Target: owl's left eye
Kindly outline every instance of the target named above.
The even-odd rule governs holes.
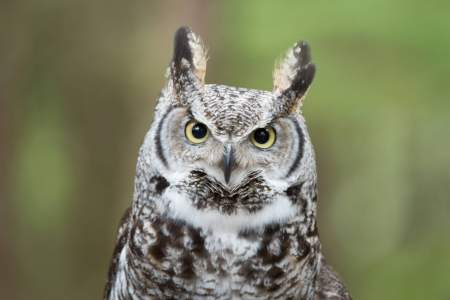
[[[267,149],[269,148],[275,143],[276,139],[276,133],[273,127],[269,127],[265,128],[259,128],[254,131],[253,132],[250,137],[251,142],[257,147],[261,149]]]
[[[207,127],[205,124],[198,122],[194,120],[190,120],[186,125],[185,130],[185,135],[189,142],[193,144],[198,144],[202,143],[206,141],[209,135],[209,132]]]

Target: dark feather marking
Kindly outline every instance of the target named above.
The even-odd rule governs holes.
[[[285,96],[288,96],[285,94],[290,93],[294,93],[294,97],[297,98],[301,97],[305,94],[312,82],[315,74],[315,66],[313,63],[309,63],[309,64],[301,68],[294,78],[292,82],[291,87],[287,90],[284,92]]]
[[[300,182],[300,183],[290,186],[286,191],[286,194],[292,203],[294,204],[298,203],[299,199],[301,195],[301,190],[304,184],[304,182]]]
[[[281,103],[278,113],[287,114],[295,112],[299,104],[302,100],[306,93],[314,78],[315,72],[315,66],[311,61],[310,49],[307,43],[303,41],[301,41],[296,44],[292,50],[295,57],[296,61],[294,66],[290,66],[291,72],[296,72],[288,87],[284,89],[278,99]],[[284,64],[291,63],[285,61]]]
[[[285,275],[285,274],[284,270],[277,266],[272,266],[266,274],[266,278],[271,279],[271,285],[268,289],[269,292],[273,292],[280,288],[280,285],[276,283],[278,279],[279,279]]]
[[[155,140],[156,148],[156,153],[157,155],[163,163],[165,167],[169,167],[168,166],[167,160],[163,152],[161,141],[161,132],[163,124],[169,113],[172,111],[173,107],[170,107],[167,111],[163,116],[159,122],[157,128]]]
[[[290,87],[283,92],[283,96],[289,99],[294,100],[300,98],[305,94],[312,82],[314,78],[315,72],[315,65],[311,61],[311,53],[309,45],[305,41],[301,41],[296,44],[293,50],[297,60],[297,66],[298,70],[294,78],[292,79]],[[294,51],[300,48],[299,52]]]
[[[189,99],[195,98],[195,95],[200,93],[197,88],[198,80],[193,72],[195,67],[193,64],[193,55],[191,47],[189,43],[189,35],[191,32],[188,27],[181,27],[176,32],[174,40],[174,51],[171,69],[171,75],[174,83],[175,95],[179,103],[184,106],[189,106]],[[184,60],[188,63],[186,64],[183,60]]]
[[[300,161],[303,156],[303,152],[304,138],[302,131],[296,119],[290,118],[295,127],[296,132],[298,136],[299,142],[299,144],[295,159],[288,172],[286,176],[287,177],[289,177],[300,165]]]
[[[194,260],[192,254],[188,251],[184,251],[180,260],[182,264],[181,268],[182,268],[180,275],[183,278],[188,279],[192,279],[195,275],[193,263]]]
[[[255,263],[250,260],[246,260],[241,266],[238,272],[239,276],[246,278],[246,280],[250,282],[255,280],[258,274],[254,267],[255,267]]]
[[[107,283],[105,287],[104,294],[104,299],[108,299],[110,295],[111,291],[112,285],[116,278],[117,272],[118,263],[121,251],[125,245],[128,238],[128,222],[130,218],[132,210],[130,206],[125,212],[120,222],[119,230],[123,228],[123,230],[117,241],[114,249],[110,266],[108,273],[108,278]]]
[[[189,226],[189,233],[190,237],[192,240],[192,249],[193,253],[194,253],[200,257],[204,257],[207,255],[207,251],[206,251],[204,238],[201,235],[199,230],[194,228],[191,226]]]
[[[311,251],[311,246],[303,236],[299,235],[297,235],[297,241],[300,249],[298,250],[300,251],[298,257],[296,257],[299,261],[304,259],[307,255],[308,256]]]
[[[282,260],[286,256],[289,249],[290,243],[289,235],[285,231],[280,229],[281,225],[279,224],[271,224],[266,227],[263,233],[263,238],[259,249],[257,255],[262,258],[263,263],[268,264],[273,264],[278,262]],[[269,248],[270,244],[277,239],[280,245],[280,253],[275,253],[271,252]]]
[[[132,227],[131,232],[130,230],[129,248],[132,254],[136,255],[137,256],[143,256],[143,254],[140,247],[138,245],[137,246],[134,238],[135,236],[136,230],[138,226],[138,223],[141,223],[142,225],[142,221],[137,221]]]
[[[308,227],[307,235],[308,237],[317,236],[318,236],[318,229],[317,222],[314,222],[314,226],[313,224],[309,229]]]
[[[153,228],[155,229],[156,233],[155,243],[150,246],[148,250],[149,255],[151,255],[155,260],[160,261],[165,257],[165,250],[168,240],[166,236],[162,233],[161,227],[163,223],[163,221],[162,221],[158,218],[153,221]]]
[[[159,195],[170,185],[164,176],[152,176],[154,177],[150,178],[150,183],[155,183],[155,192]]]
[[[216,209],[225,214],[230,215],[240,208],[246,210],[250,213],[254,213],[263,208],[265,204],[271,200],[273,195],[259,172],[253,172],[247,175],[240,185],[230,190],[223,186],[220,182],[209,176],[203,170],[195,170],[190,172],[187,181],[179,187],[185,190],[191,199],[194,206],[198,209]]]
[[[182,249],[185,247],[183,241],[186,234],[188,235],[191,241],[191,244],[189,248],[184,250],[180,258],[181,265],[179,271],[172,268],[165,270],[168,275],[173,276],[177,275],[185,279],[192,279],[195,275],[194,260],[208,256],[205,247],[205,242],[198,229],[196,229],[182,221],[176,221],[168,218],[162,219],[159,218],[154,220],[152,226],[156,232],[155,242],[149,247],[148,252],[153,259],[160,262],[164,261],[170,248]],[[161,230],[165,225],[167,232]]]
[[[174,39],[174,48],[173,61],[175,65],[175,69],[179,72],[181,67],[181,62],[183,58],[187,60],[192,65],[192,54],[189,42],[188,34],[190,33],[190,29],[187,27],[181,27],[176,31]]]

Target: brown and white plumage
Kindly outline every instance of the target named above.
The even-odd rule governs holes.
[[[315,68],[311,61],[309,48],[305,42],[299,42],[291,49],[275,71],[273,92],[255,90],[218,85],[205,84],[206,52],[199,37],[187,28],[181,28],[176,32],[174,55],[169,68],[167,84],[159,98],[154,120],[141,148],[138,159],[133,203],[122,220],[105,290],[105,300],[128,299],[350,299],[345,287],[323,259],[316,223],[317,180],[314,154],[304,119],[298,111],[314,76]],[[193,125],[196,131],[188,132]]]

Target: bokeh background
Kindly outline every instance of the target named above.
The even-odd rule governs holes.
[[[304,107],[318,159],[320,185],[319,225],[325,253],[345,280],[355,299],[450,299],[450,2],[398,0],[358,1],[134,1],[88,0],[68,1],[46,0],[24,1],[2,0],[0,4],[0,299],[101,299],[119,218],[131,200],[137,150],[151,122],[156,98],[164,82],[164,73],[171,56],[173,32],[181,25],[188,25],[202,35],[211,50],[206,81],[270,90],[272,86],[271,74],[275,60],[298,39],[309,40],[318,69],[317,76]]]

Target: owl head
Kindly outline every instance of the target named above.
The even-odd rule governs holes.
[[[298,214],[299,210],[314,212],[316,173],[314,154],[304,119],[300,113],[300,108],[314,77],[315,67],[311,60],[309,46],[304,42],[297,42],[275,68],[273,90],[265,91],[205,83],[207,56],[202,40],[188,28],[182,27],[175,33],[173,57],[167,72],[167,83],[160,95],[153,123],[141,150],[138,173],[146,173],[144,187],[154,182],[156,186],[148,188],[159,211],[167,216],[211,229],[240,229],[278,222]]]

